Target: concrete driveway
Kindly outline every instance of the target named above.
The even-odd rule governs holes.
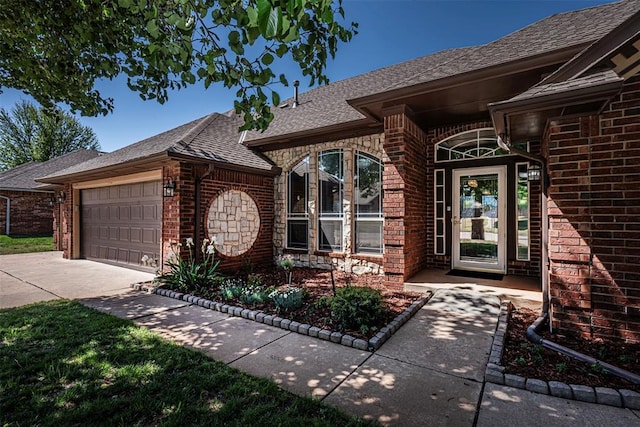
[[[60,298],[77,299],[120,294],[131,290],[130,284],[149,281],[155,276],[152,274],[85,260],[67,260],[62,258],[62,252],[42,252],[38,253],[7,255],[0,256],[0,308],[7,308]]]

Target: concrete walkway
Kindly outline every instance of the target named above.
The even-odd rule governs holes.
[[[0,300],[19,298],[20,287],[24,288],[25,302],[32,293],[31,286],[35,286],[50,297],[78,295],[82,303],[103,312],[131,320],[185,346],[205,352],[210,357],[252,374],[273,379],[283,388],[297,394],[313,396],[353,414],[389,425],[416,426],[522,426],[576,426],[640,426],[640,412],[561,399],[503,386],[484,383],[483,376],[499,312],[499,297],[467,290],[440,289],[424,307],[375,353],[365,352],[210,310],[181,301],[131,290],[122,284],[133,274],[133,282],[140,281],[139,273],[84,261],[59,261],[50,257],[23,269],[22,263],[0,256]],[[47,277],[55,277],[57,285],[46,286]],[[11,277],[11,286],[5,286],[5,277]],[[92,273],[82,276],[86,268]],[[83,296],[90,291],[98,294]]]

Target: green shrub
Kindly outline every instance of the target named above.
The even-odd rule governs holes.
[[[299,308],[302,305],[305,295],[304,289],[295,287],[288,287],[284,290],[273,290],[268,296],[273,302],[278,313],[285,312]]]
[[[342,331],[346,329],[357,329],[365,333],[375,328],[375,324],[381,320],[385,312],[380,291],[366,287],[358,287],[350,285],[337,289],[336,296],[330,298],[329,303],[332,319],[336,326]]]

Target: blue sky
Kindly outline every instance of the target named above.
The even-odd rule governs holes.
[[[336,58],[328,63],[327,74],[331,81],[341,80],[379,68],[449,48],[482,44],[489,42],[552,14],[603,4],[610,1],[554,0],[496,0],[492,1],[422,0],[343,0],[348,20],[359,22],[359,34],[348,44],[341,45]],[[127,88],[125,79],[102,82],[98,88],[102,95],[115,98],[115,111],[108,116],[92,117],[78,117],[81,123],[93,128],[97,135],[103,151],[112,151],[215,111],[223,112],[232,108],[235,91],[226,89],[221,85],[213,85],[206,91],[200,84],[172,93],[168,102],[162,105],[154,101],[143,101]],[[301,75],[296,65],[288,60],[274,63],[275,74],[285,73],[290,82],[299,78],[302,92],[308,89],[308,83]],[[10,109],[18,100],[31,98],[15,90],[4,90],[0,97],[0,108]],[[292,87],[274,87],[283,99],[292,95]]]

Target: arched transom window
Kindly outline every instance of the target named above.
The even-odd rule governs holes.
[[[499,156],[509,154],[500,148],[497,143],[497,137],[493,128],[484,128],[460,133],[446,139],[436,144],[436,161],[468,160],[473,159]]]

